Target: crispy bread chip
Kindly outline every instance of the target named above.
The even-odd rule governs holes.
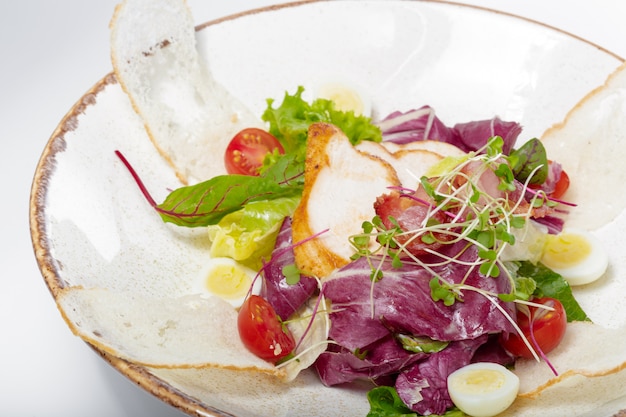
[[[151,298],[125,292],[99,288],[69,287],[59,294],[57,303],[71,329],[84,340],[110,354],[135,363],[153,367],[186,368],[218,367],[228,369],[253,370],[284,378],[284,372],[249,352],[242,343],[237,332],[237,311],[228,303],[216,297],[205,299],[198,296],[190,296],[175,298]]]
[[[60,310],[72,331],[86,341],[107,353],[134,363],[155,368],[182,369],[216,368],[261,373],[276,378],[277,384],[295,379],[302,370],[311,366],[319,355],[325,350],[330,324],[327,314],[312,314],[316,300],[312,300],[293,316],[303,318],[287,324],[294,338],[301,342],[294,358],[278,367],[257,357],[248,351],[242,343],[237,330],[237,311],[227,302],[217,297],[204,298],[196,295],[155,298],[112,289],[98,288],[86,289],[80,286],[63,289],[57,299]]]
[[[626,344],[626,329],[608,329],[590,322],[573,322],[568,324],[567,330],[562,342],[549,356],[550,361],[560,375],[555,376],[546,364],[537,364],[534,360],[521,359],[516,362],[515,371],[521,378],[520,391],[520,396],[526,398],[539,398],[544,391],[559,383],[566,383],[570,379],[580,376],[590,379],[605,377],[626,368],[626,360],[623,356],[623,348]],[[598,348],[601,342],[603,353],[599,355]],[[626,385],[623,389],[623,394],[626,394]]]
[[[223,152],[235,133],[245,127],[262,126],[261,121],[212,78],[197,50],[193,18],[184,0],[126,0],[116,8],[111,24],[111,57],[116,77],[129,97],[135,110],[142,118],[149,136],[158,150],[170,163],[182,182],[191,183],[205,180],[225,172],[223,161]]]
[[[601,238],[610,257],[610,267],[601,279],[591,284],[573,288],[574,294],[594,323],[569,323],[563,342],[547,356],[560,375],[554,376],[546,364],[523,360],[517,361],[515,371],[521,379],[520,396],[506,414],[518,416],[577,415],[598,411],[598,415],[609,415],[617,409],[615,404],[600,412],[600,407],[605,403],[626,395],[626,360],[623,347],[626,343],[626,317],[620,297],[626,289],[624,278],[626,270],[619,248],[626,219],[621,215],[626,207],[625,193],[617,192],[626,180],[626,171],[614,168],[621,166],[626,155],[626,63],[612,73],[604,84],[590,92],[569,112],[564,120],[547,130],[541,137],[549,156],[563,165],[571,180],[570,188],[563,198],[578,204],[571,211],[566,221],[566,226],[592,230]]]
[[[567,220],[568,227],[595,230],[611,222],[626,208],[626,194],[620,191],[626,181],[626,169],[615,169],[622,166],[626,157],[626,63],[609,76],[605,84],[593,90],[576,105],[566,116],[564,120],[550,128],[543,134],[541,139],[549,155],[553,155],[561,163],[571,179],[570,187],[563,199],[574,202],[578,205],[570,214]]]
[[[370,409],[366,396],[367,387],[358,386],[327,387],[320,383],[316,372],[312,369],[305,370],[295,380],[288,383],[278,383],[275,377],[252,371],[236,371],[219,368],[185,369],[180,368],[176,369],[159,368],[150,370],[151,372],[169,382],[177,389],[211,407],[228,412],[220,415],[240,416],[317,416],[365,417]]]
[[[548,356],[551,362],[559,373],[556,377],[546,364],[528,360],[518,360],[515,367],[515,372],[520,378],[520,396],[505,415],[516,416],[534,416],[579,415],[585,412],[592,412],[608,401],[626,394],[626,376],[624,372],[626,365],[623,348],[626,343],[626,328],[610,329],[588,322],[575,322],[569,324],[563,342]]]

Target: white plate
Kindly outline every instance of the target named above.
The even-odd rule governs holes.
[[[204,25],[198,29],[199,46],[215,77],[260,116],[268,96],[280,100],[285,90],[294,91],[299,84],[310,88],[319,78],[345,78],[365,87],[371,93],[375,119],[395,110],[407,110],[430,104],[446,124],[499,116],[506,120],[518,120],[525,127],[523,138],[538,136],[567,112],[584,94],[601,83],[621,63],[621,58],[566,33],[506,14],[449,3],[421,1],[336,1],[300,3],[257,11]],[[171,232],[154,214],[112,152],[119,148],[129,158],[159,202],[169,189],[179,185],[174,174],[155,151],[114,77],[108,74],[86,93],[60,123],[43,152],[34,180],[31,207],[31,228],[34,247],[44,278],[54,297],[64,286],[106,286],[111,277],[124,277],[117,290],[146,293],[145,280],[160,280],[160,295],[182,295],[191,290],[187,281],[179,277],[195,272],[208,246],[202,231]],[[258,376],[223,370],[181,371],[146,369],[100,352],[104,359],[154,395],[192,415],[281,416],[366,416],[368,408],[362,389],[323,388],[312,374],[306,374],[286,390],[274,390]]]

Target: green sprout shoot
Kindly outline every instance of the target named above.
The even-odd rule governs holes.
[[[531,181],[544,169],[544,164],[538,164],[527,172],[523,183],[516,180],[513,169],[519,165],[520,155],[514,152],[509,157],[502,152],[503,139],[497,136],[490,139],[486,146],[478,152],[470,153],[453,166],[445,158],[439,165],[432,168],[436,175],[422,177],[419,184],[430,200],[421,202],[428,206],[428,214],[420,226],[414,230],[403,231],[395,219],[391,218],[392,227],[386,228],[379,216],[362,225],[363,233],[351,237],[351,243],[355,250],[354,259],[366,256],[372,270],[371,278],[373,284],[385,277],[381,266],[390,259],[394,268],[400,268],[404,263],[411,262],[416,263],[432,273],[431,289],[434,301],[441,300],[447,305],[463,300],[459,288],[467,288],[465,281],[472,271],[477,270],[484,276],[493,278],[504,275],[511,281],[511,294],[493,295],[508,300],[526,300],[532,293],[532,286],[520,284],[508,270],[501,256],[507,247],[515,245],[518,236],[522,236],[535,209],[553,205],[544,192],[534,192],[529,204],[524,197]],[[439,277],[432,267],[453,263],[461,263],[460,255],[473,245],[477,248],[478,257],[472,263],[465,262],[469,267],[466,277],[459,283],[450,283]],[[429,264],[407,250],[407,246],[417,238],[426,244],[425,252],[438,256],[439,262]],[[428,249],[429,244],[450,245],[465,241],[466,245],[458,255],[449,258],[435,249]],[[414,190],[399,189],[404,197],[411,198]],[[434,215],[445,213],[446,222],[438,221]],[[497,184],[484,183],[495,177]]]

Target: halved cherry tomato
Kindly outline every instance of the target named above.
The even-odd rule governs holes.
[[[563,170],[561,174],[559,179],[555,185],[555,189],[553,191],[550,195],[550,197],[557,199],[561,198],[565,193],[569,187],[570,183],[569,175]]]
[[[238,314],[238,329],[240,337],[245,347],[254,354],[262,359],[275,363],[290,354],[295,349],[295,342],[293,337],[289,330],[283,324],[273,308],[268,301],[261,297],[256,295],[251,295],[244,302]]]
[[[570,180],[568,174],[563,170],[561,170],[561,174],[554,187],[553,192],[549,193],[549,197],[556,199],[560,199],[565,193],[568,189],[570,184]],[[530,184],[528,188],[536,189],[540,189],[542,185],[534,185]],[[553,161],[549,160],[548,163],[549,165],[553,164]]]
[[[530,341],[536,351],[541,350],[544,354],[549,352],[556,348],[561,341],[565,333],[567,325],[567,319],[566,314],[562,305],[558,300],[547,297],[532,299],[532,302],[545,305],[553,308],[554,310],[548,310],[540,307],[524,306],[519,306],[517,313],[517,323],[525,337]],[[502,345],[511,355],[527,358],[533,358],[533,356],[521,337],[515,332],[499,338]]]
[[[266,155],[277,149],[280,154],[284,153],[284,149],[278,140],[268,132],[257,128],[247,128],[236,134],[230,142],[225,152],[224,159],[226,169],[229,174],[257,175]]]

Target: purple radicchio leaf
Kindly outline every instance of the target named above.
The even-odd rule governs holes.
[[[502,346],[499,339],[500,335],[489,335],[488,341],[479,347],[472,358],[471,363],[485,362],[496,363],[505,366],[513,365],[516,358],[506,351]]]
[[[378,124],[383,134],[383,140],[399,144],[404,144],[416,141],[429,140],[435,140],[454,144],[458,140],[456,136],[456,132],[448,127],[436,116],[433,108],[429,106],[424,106],[418,109],[405,112],[404,113],[397,111],[389,115]]]
[[[563,229],[565,222],[562,218],[555,216],[546,216],[542,217],[535,218],[532,220],[546,227],[549,234],[559,234]]]
[[[295,263],[292,240],[291,218],[287,217],[284,221],[279,232],[274,249],[272,253],[271,259],[263,268],[264,283],[263,290],[261,295],[269,302],[282,320],[286,320],[310,298],[317,288],[317,281],[313,278],[301,275],[299,281],[293,284],[288,283],[283,271],[283,267],[294,265]]]
[[[464,291],[463,302],[458,302],[451,306],[446,306],[441,302],[433,302],[429,283],[432,277],[431,273],[419,266],[406,263],[402,268],[394,269],[387,261],[383,268],[384,277],[373,285],[370,279],[371,269],[366,259],[362,258],[337,271],[325,282],[323,290],[325,295],[332,303],[330,338],[351,351],[361,349],[382,338],[392,329],[396,332],[418,336],[425,336],[435,340],[448,341],[471,339],[486,333],[495,333],[512,330],[510,323],[492,301],[474,291]],[[507,293],[511,290],[509,280],[504,277],[486,279],[475,270],[467,274],[469,266],[458,263],[432,269],[450,283],[457,283],[465,277],[465,284],[496,293]],[[477,254],[474,248],[468,248],[459,259],[476,259]],[[495,301],[514,317],[514,306],[510,303]],[[372,301],[374,305],[374,314],[372,317]]]
[[[416,141],[433,140],[449,143],[456,146],[466,152],[477,151],[485,146],[490,138],[494,136],[501,136],[504,141],[503,150],[506,155],[512,150],[518,137],[522,130],[521,125],[516,122],[503,121],[497,117],[489,119],[456,124],[454,127],[449,127],[437,117],[433,108],[429,106],[424,106],[418,109],[404,112],[397,111],[390,114],[378,123],[383,135],[383,140],[399,144],[404,144]]]
[[[453,406],[447,388],[447,377],[456,370],[470,363],[477,349],[487,341],[488,336],[484,335],[478,338],[450,343],[448,347],[440,352],[430,354],[427,359],[414,365],[409,369],[399,374],[395,386],[399,396],[410,409],[424,415],[444,415],[447,409]]]
[[[522,130],[521,124],[514,122],[506,122],[495,116],[495,118],[456,124],[453,129],[458,133],[460,144],[455,144],[460,148],[467,152],[472,151],[476,151],[486,145],[489,139],[494,136],[498,136],[502,137],[504,141],[503,148],[503,153],[508,155],[513,148],[518,137]]]
[[[369,380],[376,381],[388,375],[392,375],[426,357],[427,354],[408,352],[397,343],[391,334],[358,352],[353,352],[331,343],[327,352],[322,353],[315,363],[315,367],[322,382],[328,386],[360,380]]]

